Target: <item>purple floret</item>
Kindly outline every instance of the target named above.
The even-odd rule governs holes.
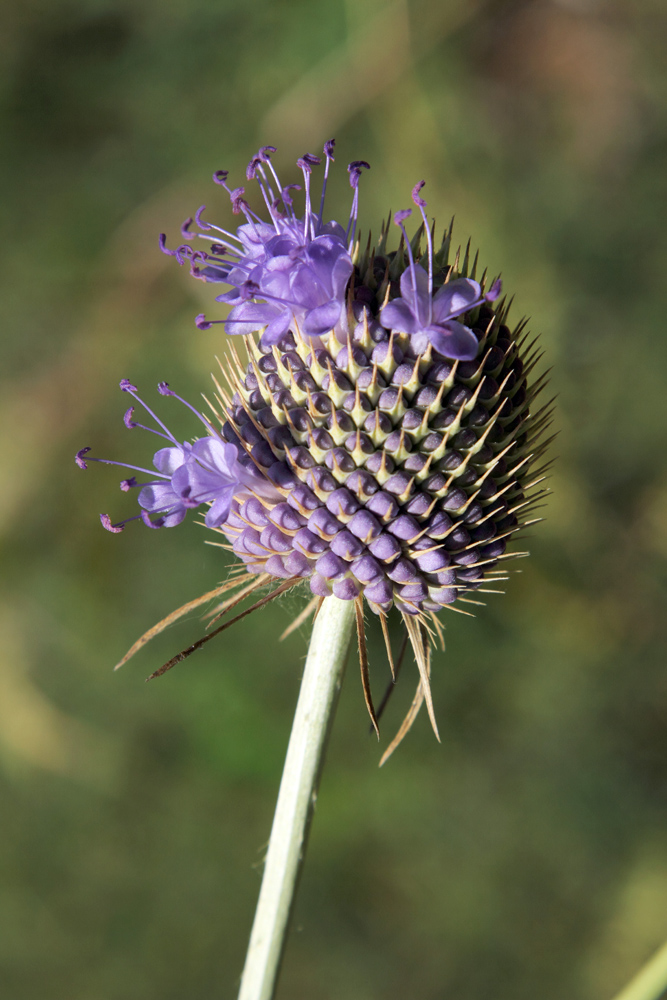
[[[426,203],[419,195],[424,182],[420,182],[413,191],[413,200],[422,214],[428,246],[428,273],[414,261],[411,245],[403,224],[412,210],[403,210],[395,214],[394,221],[403,232],[410,264],[400,277],[401,296],[392,300],[381,310],[380,319],[385,328],[410,335],[413,349],[418,353],[424,352],[429,343],[443,356],[461,361],[474,359],[478,349],[478,341],[474,331],[456,319],[486,301],[494,301],[500,293],[501,284],[499,279],[495,281],[488,293],[483,294],[479,282],[468,278],[457,278],[442,286],[433,296],[433,248],[430,228],[424,210]]]
[[[333,160],[334,141],[330,140],[323,148],[326,160],[320,204],[316,211],[311,201],[310,178],[313,168],[321,162],[319,158],[307,153],[297,162],[304,176],[305,210],[302,218],[296,215],[290,191],[299,185],[282,186],[271,162],[272,146],[263,147],[250,162],[245,176],[258,183],[271,220],[266,223],[249,208],[242,188],[231,190],[227,185],[227,172],[219,171],[213,179],[228,191],[234,213],[243,213],[247,221],[232,233],[204,220],[202,216],[205,206],[183,224],[182,233],[185,239],[201,238],[210,242],[210,252],[196,251],[186,244],[172,251],[166,248],[163,236],[160,240],[161,249],[182,264],[189,261],[193,275],[205,281],[230,285],[232,289],[217,297],[217,301],[234,307],[226,320],[209,320],[201,313],[195,323],[201,329],[208,329],[214,323],[224,323],[228,333],[234,335],[262,332],[262,347],[280,344],[289,331],[299,330],[305,337],[319,337],[334,330],[342,341],[347,335],[346,289],[353,270],[351,254],[358,208],[358,185],[361,168],[369,166],[360,161],[349,166],[353,203],[347,230],[334,221],[324,223],[323,218],[325,194],[330,164]],[[200,232],[189,232],[194,221]]]
[[[136,393],[136,388],[127,380],[122,380],[120,389],[131,394],[144,408],[158,425],[160,431],[131,420],[132,409],[125,414],[124,422],[129,429],[140,427],[169,442],[169,446],[160,448],[153,456],[154,470],[109,460],[90,457],[88,448],[81,449],[74,458],[79,468],[86,469],[89,461],[118,466],[144,473],[149,481],[139,482],[134,476],[121,481],[121,490],[126,492],[133,488],[139,488],[138,501],[142,513],[113,524],[107,514],[100,515],[102,525],[114,534],[122,531],[127,521],[140,519],[150,528],[172,527],[182,522],[188,510],[210,503],[205,518],[206,526],[216,529],[226,521],[234,498],[248,496],[255,493],[273,500],[280,499],[280,495],[263,475],[252,466],[241,464],[236,446],[224,441],[200,413],[170,390],[167,383],[160,383],[158,388],[161,395],[174,396],[192,411],[206,427],[208,434],[192,443],[177,441],[166,426]]]

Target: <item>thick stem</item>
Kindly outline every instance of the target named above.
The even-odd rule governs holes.
[[[271,1000],[274,994],[298,877],[304,857],[309,825],[315,803],[322,761],[338,697],[355,616],[355,603],[331,597],[325,599],[315,620],[283,772],[259,897],[243,974],[238,1000]]]

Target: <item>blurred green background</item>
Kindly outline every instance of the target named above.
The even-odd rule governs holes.
[[[336,720],[278,1000],[608,1000],[667,936],[667,687],[664,608],[667,544],[665,270],[667,266],[665,49],[667,10],[658,0],[573,0],[522,2],[471,0],[27,0],[3,5],[1,17],[2,419],[3,488],[0,493],[3,569],[0,654],[0,975],[4,996],[18,1000],[193,1000],[236,996],[308,632],[275,641],[301,604],[293,597],[247,620],[166,677],[145,686],[144,676],[203,631],[197,616],[173,628],[115,676],[110,667],[152,622],[225,578],[225,558],[192,520],[173,531],[151,532],[134,523],[119,537],[102,531],[97,512],[131,513],[115,471],[95,466],[84,476],[72,462],[78,447],[143,465],[153,443],[124,429],[118,379],[129,376],[152,400],[160,378],[196,402],[221,349],[220,327],[203,334],[192,323],[214,296],[156,249],[160,230],[174,246],[181,220],[202,203],[229,225],[228,201],[209,175],[223,166],[241,183],[246,162],[260,144],[273,143],[284,179],[297,180],[294,159],[335,134],[338,154],[329,207],[336,218],[348,215],[347,160],[365,158],[373,168],[361,181],[361,227],[375,231],[388,210],[408,206],[412,184],[425,177],[430,210],[443,225],[454,212],[459,239],[472,235],[492,273],[499,272],[541,337],[559,397],[557,462],[546,520],[529,543],[533,556],[474,620],[447,614],[447,651],[435,660],[434,694],[443,742],[436,744],[424,715],[387,767],[376,769],[382,749],[370,735],[356,667],[351,663]],[[385,747],[412,698],[417,673],[407,669],[382,726]],[[381,693],[388,673],[376,632],[370,638],[374,687]],[[171,403],[170,426],[184,438],[196,433],[187,414]]]

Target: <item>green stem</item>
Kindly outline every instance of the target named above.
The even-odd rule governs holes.
[[[615,996],[613,1000],[659,1000],[667,990],[667,944],[665,944],[648,962],[630,982],[630,983]]]
[[[310,822],[317,795],[320,771],[338,697],[355,616],[355,602],[329,597],[322,604],[314,624],[282,777],[257,907],[244,968],[238,1000],[271,1000],[274,994],[299,873],[303,862]]]

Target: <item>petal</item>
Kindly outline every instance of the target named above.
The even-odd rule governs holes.
[[[238,454],[237,449],[233,444],[224,442],[217,437],[209,436],[197,440],[192,444],[191,454],[200,462],[221,475],[227,477],[229,482],[237,480],[236,469]]]
[[[413,267],[408,267],[402,274],[400,280],[401,295],[405,299],[410,302],[414,300],[413,275],[416,287],[417,298],[428,302],[429,294],[429,290],[428,273],[418,264]]]
[[[306,312],[302,327],[304,333],[310,337],[323,335],[333,329],[340,318],[341,308],[340,301],[332,300]]]
[[[271,323],[276,317],[281,315],[281,311],[278,306],[268,303],[245,302],[231,311],[226,324],[226,332],[231,335],[244,334],[257,331]]]
[[[410,334],[418,331],[419,325],[409,304],[403,298],[398,298],[389,302],[380,312],[380,320],[383,326],[387,329]]]
[[[212,506],[207,512],[205,518],[205,523],[207,527],[214,528],[219,526],[226,521],[230,511],[232,502],[234,495],[234,487],[230,486],[219,494]]]
[[[237,228],[237,237],[241,242],[248,256],[255,257],[264,253],[266,244],[276,235],[274,228],[270,224],[260,222],[252,225],[245,224]]]
[[[287,332],[293,319],[293,312],[289,309],[285,308],[267,325],[261,339],[261,347],[268,347],[274,344],[278,344]]]
[[[350,278],[354,268],[351,260],[347,254],[339,257],[336,262],[331,273],[331,280],[332,290],[334,297],[343,298]]]
[[[229,271],[230,271],[229,267],[208,265],[199,269],[199,275],[204,278],[207,282],[214,283],[219,283],[223,282],[228,283]]]
[[[157,484],[144,487],[140,492],[138,496],[138,502],[141,507],[147,511],[155,513],[182,506],[181,500],[174,492],[170,484]]]
[[[166,514],[162,515],[162,527],[170,527],[175,526],[181,523],[185,517],[187,512],[186,507],[180,506]]]
[[[221,303],[233,305],[242,301],[243,301],[238,288],[234,287],[229,292],[216,296],[216,301]]]
[[[284,234],[275,235],[275,232],[273,236],[266,244],[266,251],[269,256],[273,258],[278,257],[288,257],[296,250],[298,245],[291,236]]]
[[[431,326],[425,331],[430,341],[437,351],[446,357],[459,360],[472,360],[476,357],[479,345],[478,341],[473,331],[459,322],[451,321],[444,324]]]
[[[170,476],[185,462],[186,458],[184,449],[180,447],[167,447],[157,451],[153,458],[153,463],[156,469],[162,473]]]
[[[439,324],[444,323],[449,319],[460,315],[481,302],[481,290],[478,282],[465,278],[458,278],[444,285],[436,294],[433,301],[433,322]]]
[[[307,310],[312,309],[328,301],[331,297],[330,276],[328,272],[324,274],[324,282],[318,277],[316,270],[306,263],[299,263],[293,266],[293,271],[290,277],[290,295],[293,300]]]

